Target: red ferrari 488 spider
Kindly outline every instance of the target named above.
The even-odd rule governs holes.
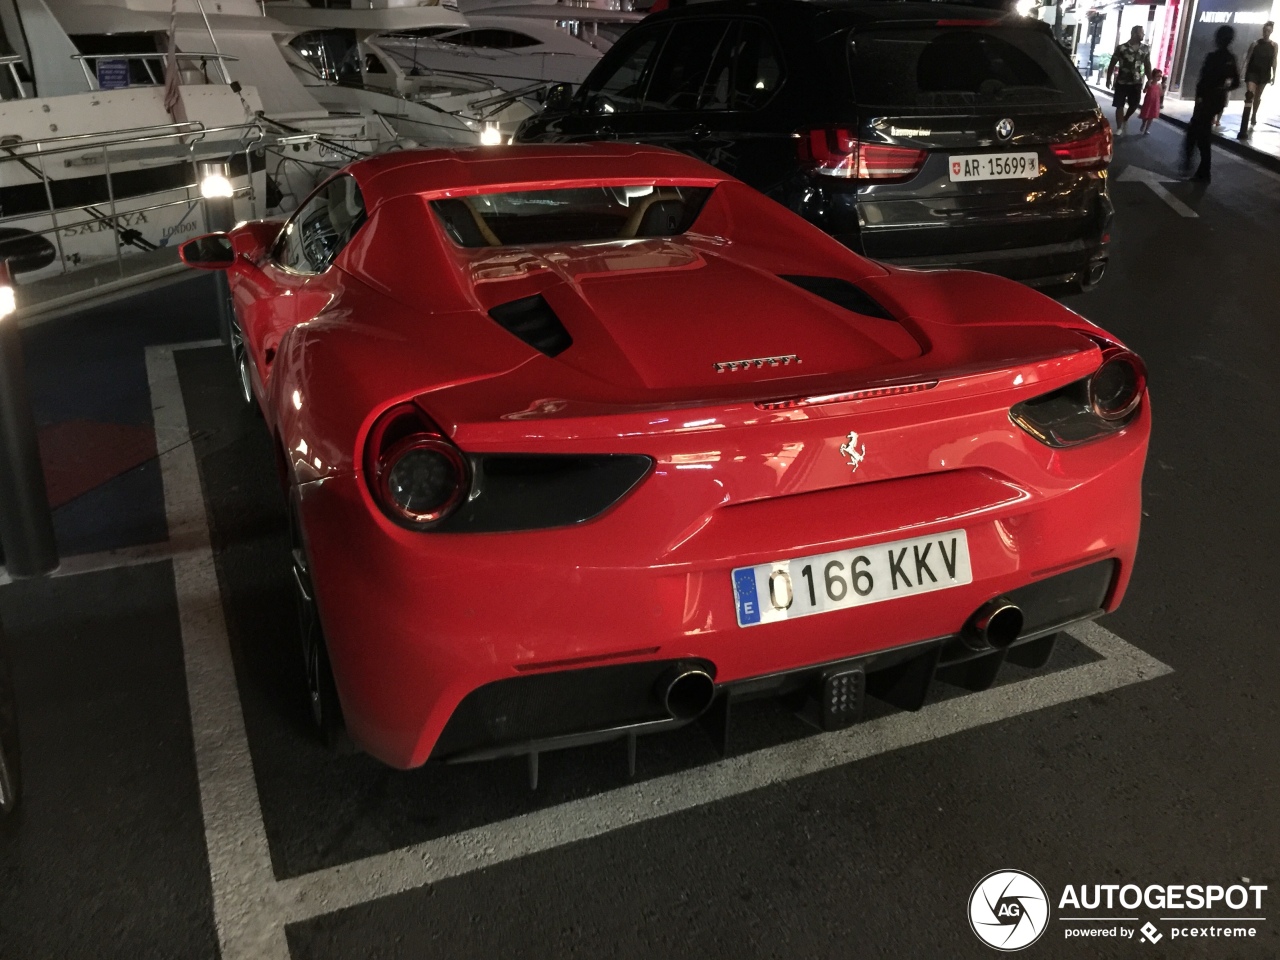
[[[313,713],[329,737],[344,723],[357,744],[394,767],[518,754],[671,728],[704,714],[723,731],[731,702],[755,696],[792,696],[825,729],[856,721],[866,694],[918,708],[936,676],[975,690],[990,685],[1003,661],[1043,666],[1059,630],[1117,607],[1130,576],[1140,529],[1140,485],[1150,427],[1143,363],[1113,337],[1048,298],[1010,281],[971,272],[914,272],[869,262],[749,187],[690,157],[633,145],[591,145],[393,153],[356,162],[320,186],[285,223],[251,222],[183,245],[188,265],[228,270],[235,315],[232,339],[247,402],[259,405],[275,441],[291,507],[294,566]]]

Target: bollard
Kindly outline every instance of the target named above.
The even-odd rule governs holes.
[[[59,562],[34,421],[27,390],[20,331],[15,314],[15,296],[7,261],[0,261],[0,545],[9,576],[16,578],[37,576],[54,570]]]
[[[200,188],[205,210],[206,228],[209,232],[228,232],[235,226],[234,191],[230,178],[230,165],[224,162],[201,162],[200,167]],[[233,317],[229,281],[225,271],[215,271],[215,278],[220,338],[223,343],[230,343],[231,322]]]
[[[0,624],[0,815],[13,813],[17,808],[22,792],[21,762],[19,749],[16,701],[5,648],[6,642],[2,624]]]

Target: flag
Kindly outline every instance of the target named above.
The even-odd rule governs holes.
[[[175,123],[187,122],[187,117],[180,87],[180,76],[177,60],[176,30],[177,0],[171,0],[171,12],[165,68],[164,105]]]

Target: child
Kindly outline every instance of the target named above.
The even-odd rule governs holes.
[[[1159,115],[1163,100],[1162,71],[1157,69],[1153,70],[1145,91],[1144,98],[1140,113],[1141,123],[1140,132],[1145,135],[1149,133],[1150,126]]]

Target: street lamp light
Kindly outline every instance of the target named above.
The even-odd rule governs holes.
[[[200,191],[204,200],[206,229],[210,232],[230,232],[235,226],[234,189],[230,179],[230,164],[226,162],[200,162]],[[218,271],[213,280],[218,311],[220,334],[223,342],[230,342],[233,310],[231,306],[229,284],[225,271]]]
[[[229,176],[229,164],[222,162],[205,162],[200,164],[200,189],[202,197],[208,200],[233,198],[234,189]]]

